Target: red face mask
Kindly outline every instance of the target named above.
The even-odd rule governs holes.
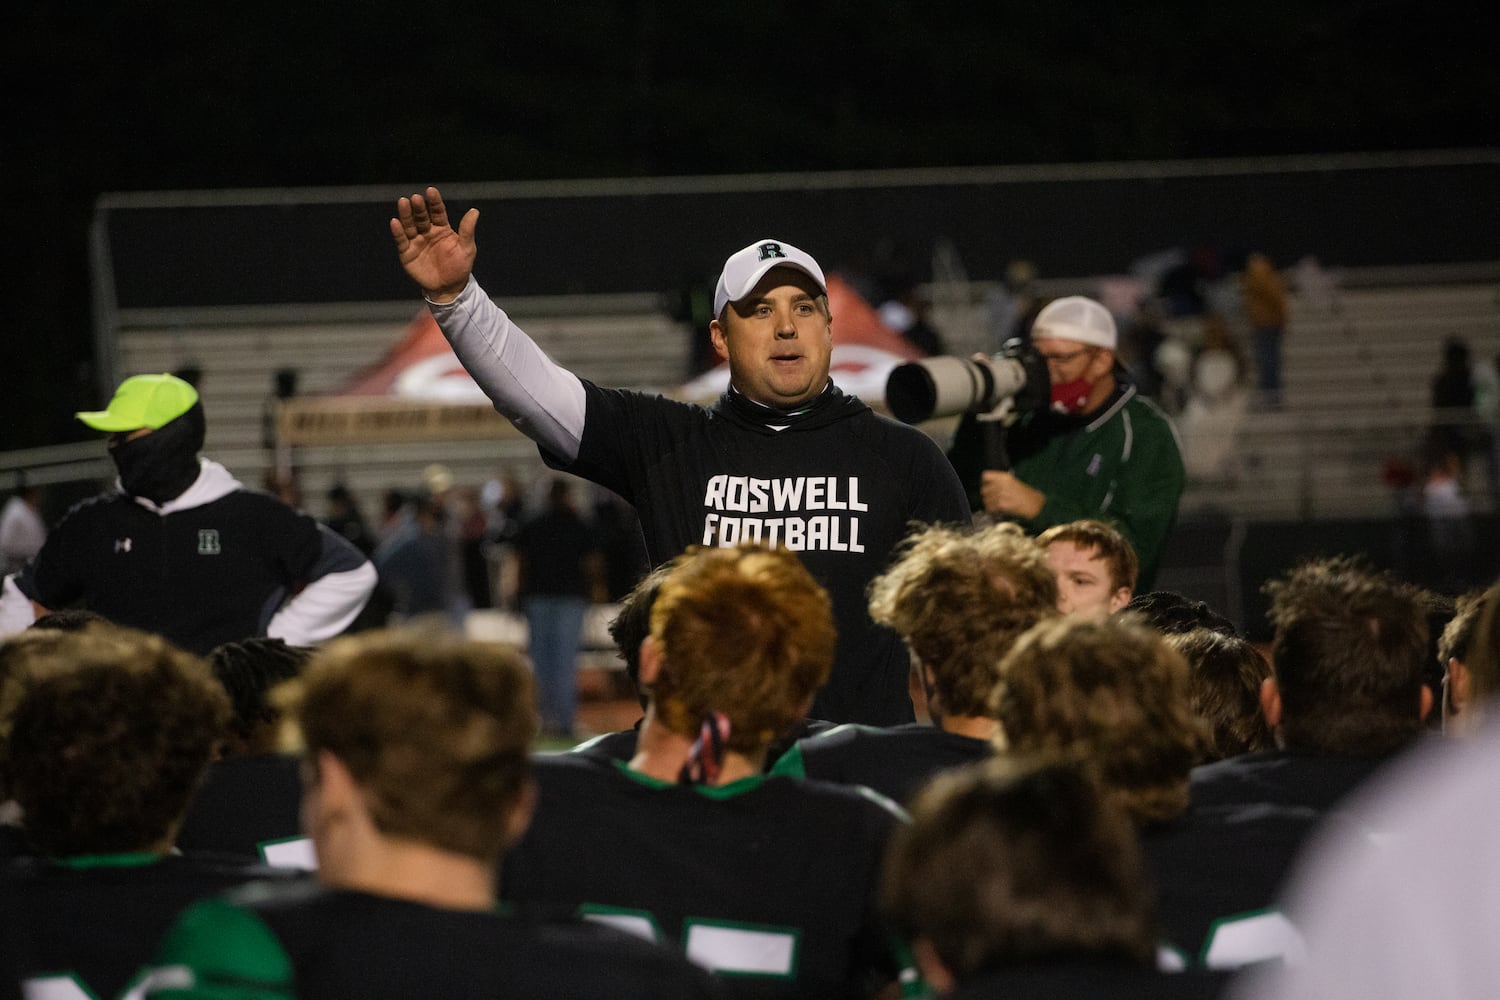
[[[1051,408],[1056,412],[1067,414],[1078,414],[1085,411],[1091,392],[1091,383],[1086,379],[1081,378],[1064,383],[1052,382],[1050,389]]]

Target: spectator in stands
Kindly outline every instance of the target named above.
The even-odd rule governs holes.
[[[292,508],[299,509],[303,507],[304,496],[299,472],[294,469],[282,473],[274,468],[266,471],[263,476],[261,486],[262,490]]]
[[[284,708],[301,740],[307,778],[306,823],[320,862],[316,883],[240,893],[201,903],[181,917],[160,951],[161,984],[150,997],[238,997],[253,982],[258,998],[330,998],[668,996],[708,996],[706,978],[675,956],[604,928],[578,924],[545,927],[500,913],[495,893],[496,860],[526,825],[533,797],[526,759],[536,727],[528,668],[522,658],[505,647],[411,633],[372,632],[338,641],[317,653],[288,694]]]
[[[1458,455],[1461,463],[1466,466],[1475,440],[1476,388],[1470,348],[1462,337],[1450,336],[1444,341],[1441,365],[1431,384],[1431,405],[1435,412],[1431,433],[1448,441],[1453,452]]]
[[[883,290],[877,311],[882,322],[924,357],[940,356],[947,353],[941,332],[931,323],[931,301],[923,294],[916,280],[905,270],[890,275],[882,284]]]
[[[1000,726],[995,745],[1004,754],[1046,754],[1087,763],[1095,770],[1107,798],[1121,805],[1138,826],[1152,876],[1164,944],[1183,965],[1223,969],[1284,955],[1290,939],[1284,935],[1257,936],[1244,921],[1252,913],[1274,927],[1285,927],[1284,918],[1264,913],[1273,903],[1284,874],[1316,820],[1311,811],[1270,804],[1246,808],[1209,806],[1190,800],[1190,774],[1208,742],[1207,726],[1192,709],[1189,667],[1159,634],[1124,617],[1085,619],[1067,616],[1040,624],[1024,635],[1002,662],[995,695]]]
[[[376,584],[376,571],[357,549],[309,516],[262,493],[247,490],[220,464],[198,456],[205,434],[204,412],[196,388],[173,375],[137,375],[122,382],[105,410],[76,414],[85,425],[108,434],[108,451],[120,474],[117,490],[75,505],[59,522],[27,570],[5,580],[0,597],[0,636],[19,630],[47,611],[80,604],[117,623],[161,634],[184,648],[202,654],[222,642],[268,634],[298,645],[314,645],[341,632],[354,620]]]
[[[1299,258],[1290,273],[1292,287],[1296,290],[1300,307],[1326,315],[1334,313],[1339,307],[1339,277],[1324,267],[1317,255],[1307,254]]]
[[[1014,468],[994,468],[995,456],[987,454],[982,421],[967,413],[956,428],[949,456],[974,505],[995,516],[1015,520],[1032,532],[1084,518],[1109,519],[1127,539],[1139,559],[1139,586],[1150,588],[1174,519],[1186,477],[1173,426],[1156,404],[1141,396],[1115,357],[1117,335],[1113,316],[1099,302],[1080,296],[1070,296],[1049,302],[1038,314],[1030,332],[1033,345],[1047,361],[1051,384],[1051,407],[1027,413],[1006,431],[1006,452]]]
[[[543,734],[553,737],[573,737],[577,704],[577,657],[580,649],[585,616],[592,601],[604,598],[603,556],[593,526],[580,515],[573,500],[573,486],[566,477],[554,476],[548,485],[546,507],[523,523],[514,541],[518,567],[518,596],[527,621],[527,649],[536,674]]]
[[[252,860],[293,867],[314,867],[300,824],[301,784],[297,757],[277,752],[281,715],[269,697],[276,686],[299,676],[311,650],[288,645],[280,639],[253,638],[216,647],[208,656],[213,673],[229,695],[233,711],[222,751],[208,770],[178,834],[177,845],[181,850],[240,855]]]
[[[1271,676],[1262,683],[1261,708],[1276,737],[1276,748],[1204,765],[1193,773],[1194,801],[1238,805],[1273,803],[1326,813],[1396,753],[1406,749],[1424,732],[1423,721],[1432,705],[1432,693],[1423,683],[1428,644],[1426,595],[1415,587],[1350,557],[1311,559],[1266,585],[1273,628]]]
[[[1241,278],[1241,294],[1246,320],[1251,329],[1257,379],[1261,406],[1271,409],[1279,409],[1282,403],[1282,341],[1289,319],[1289,302],[1284,282],[1270,258],[1262,252],[1252,252],[1247,258]]]
[[[511,468],[502,468],[497,477],[486,482],[481,494],[486,508],[488,521],[486,533],[490,556],[495,565],[493,571],[493,602],[496,607],[513,610],[516,606],[515,573],[513,550],[514,537],[526,515],[525,485]]]
[[[1083,767],[1016,759],[1001,759],[940,774],[913,804],[911,824],[897,831],[886,858],[882,883],[883,909],[909,941],[923,978],[939,996],[1027,998],[1083,997],[1206,998],[1222,983],[1210,973],[1158,973],[1155,962],[1157,938],[1151,887],[1135,831],[1125,813],[1104,797]]]
[[[396,487],[389,487],[382,493],[381,504],[381,519],[377,534],[377,546],[383,543],[399,530],[414,514],[414,498],[406,491]]]
[[[466,584],[465,535],[474,533],[473,516],[477,514],[477,501],[469,502],[471,488],[458,483],[449,467],[441,463],[429,463],[421,472],[422,493],[439,513],[437,537],[430,540],[430,544],[440,544],[442,549],[440,590],[443,606],[451,627],[462,630],[469,612],[475,607],[473,596]]]
[[[445,534],[445,513],[439,502],[424,494],[414,501],[409,517],[403,517],[388,536],[377,546],[373,558],[382,588],[389,594],[393,621],[405,624],[437,622],[444,626],[453,626],[449,613],[450,548]]]
[[[870,622],[863,592],[914,521],[967,523],[972,517],[962,489],[934,441],[920,430],[879,414],[839,389],[829,375],[833,332],[825,275],[813,257],[788,243],[763,239],[727,257],[716,289],[710,338],[730,369],[730,389],[707,409],[653,394],[598,387],[553,363],[472,280],[478,210],[471,209],[454,229],[436,188],[399,200],[389,227],[406,274],[422,289],[446,338],[498,408],[536,441],[547,464],[612,489],[637,508],[650,561],[660,564],[694,544],[730,545],[752,539],[796,546],[806,565],[834,591],[839,637],[836,665],[811,714],[828,720],[889,724],[913,720],[907,656],[896,635]]]
[[[24,481],[0,509],[0,579],[20,571],[40,550],[47,537],[47,526],[41,512],[44,491],[39,484]]]
[[[1270,677],[1270,666],[1253,644],[1239,636],[1227,635],[1209,628],[1197,628],[1189,631],[1165,634],[1167,644],[1182,654],[1190,669],[1191,700],[1195,711],[1210,726],[1211,736],[1201,763],[1274,748],[1274,736],[1261,708],[1260,697],[1264,681]]]
[[[985,324],[987,341],[992,352],[999,352],[1009,340],[1028,337],[1031,322],[1041,303],[1037,288],[1038,270],[1032,261],[1018,258],[1008,261],[1001,281],[990,288],[985,297]]]
[[[1408,491],[1397,498],[1416,503],[1413,510],[1398,506],[1397,565],[1402,576],[1439,593],[1453,596],[1479,583],[1480,571],[1477,564],[1477,532],[1470,503],[1464,491],[1464,458],[1458,438],[1433,427],[1423,438],[1420,457],[1422,473],[1419,493]]]
[[[1494,509],[1500,505],[1500,354],[1486,362],[1473,365],[1474,400],[1473,405],[1476,418],[1476,441],[1483,453],[1489,508]]]
[[[1190,248],[1177,247],[1166,255],[1156,283],[1155,292],[1168,317],[1196,316],[1202,314],[1206,306],[1205,297],[1206,286],[1212,275],[1219,268],[1213,252],[1201,247]]]
[[[1184,461],[1189,476],[1198,480],[1232,479],[1241,472],[1242,449],[1238,446],[1237,435],[1252,404],[1247,375],[1249,366],[1238,343],[1221,313],[1204,316],[1202,338],[1193,354],[1186,396],[1175,419],[1182,441]]]
[[[346,539],[368,558],[372,558],[378,541],[376,535],[368,527],[355,494],[344,483],[336,483],[327,493],[329,514],[322,521],[328,528]],[[347,634],[387,625],[394,606],[394,601],[390,587],[378,581],[366,605],[346,629]]]
[[[1132,598],[1138,575],[1138,564],[1135,552],[1124,536],[1109,523],[1095,519],[1084,519],[1050,527],[1038,536],[1056,579],[1059,609],[1062,613],[1101,617],[1120,611]]]
[[[1433,380],[1433,424],[1428,431],[1426,450],[1457,457],[1458,468],[1447,478],[1461,482],[1476,452],[1485,460],[1485,483],[1493,506],[1500,486],[1500,438],[1496,437],[1497,419],[1500,415],[1500,382],[1493,364],[1476,364],[1464,337],[1452,336],[1443,342],[1443,362]]]
[[[336,483],[327,491],[328,515],[323,519],[326,525],[357,548],[367,557],[373,553],[377,541],[366,525],[355,495],[345,483]]]
[[[37,858],[9,863],[0,874],[0,949],[18,957],[28,996],[122,996],[148,965],[162,934],[184,905],[271,872],[236,860],[174,854],[174,835],[195,788],[218,743],[230,713],[228,699],[201,661],[158,636],[110,626],[95,626],[77,633],[52,632],[44,645],[29,644],[19,663],[23,690],[10,721],[5,758],[6,774]]]
[[[1190,598],[1175,591],[1157,590],[1134,595],[1123,609],[1165,636],[1202,628],[1207,628],[1228,636],[1238,636],[1239,631],[1232,621],[1203,601]]]
[[[494,607],[486,547],[487,543],[488,518],[480,503],[479,491],[471,486],[457,486],[452,490],[448,506],[456,542],[460,581],[459,585],[469,609]]]
[[[647,936],[662,936],[720,975],[728,996],[855,996],[892,979],[897,971],[873,899],[880,854],[898,816],[895,807],[871,792],[761,774],[768,744],[802,715],[830,671],[835,638],[830,599],[793,552],[746,543],[733,548],[693,548],[675,562],[651,609],[651,633],[640,649],[640,679],[650,698],[635,757],[624,767],[583,754],[545,754],[534,761],[540,795],[533,827],[504,861],[502,896],[516,905],[547,905],[621,915],[618,921]]]
[[[976,530],[937,526],[919,530],[904,544],[892,566],[871,584],[871,617],[899,632],[911,650],[932,722],[883,728],[844,726],[798,742],[772,767],[775,773],[867,786],[903,804],[935,773],[988,757],[997,725],[989,700],[999,660],[1020,635],[1036,623],[1057,615],[1058,589],[1044,550],[1015,524],[1000,523]]]
[[[605,601],[617,604],[651,569],[642,541],[640,520],[633,507],[612,491],[593,485],[592,519],[599,542],[604,566]]]
[[[1150,295],[1142,295],[1137,302],[1135,311],[1124,330],[1121,339],[1121,361],[1142,394],[1156,401],[1170,411],[1176,406],[1168,407],[1163,399],[1164,375],[1157,362],[1158,350],[1169,338],[1163,327],[1162,309],[1157,299]]]

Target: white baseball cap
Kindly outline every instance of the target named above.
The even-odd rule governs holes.
[[[716,318],[729,302],[736,301],[748,295],[763,276],[774,267],[787,266],[802,271],[814,280],[822,293],[827,294],[827,284],[823,271],[811,255],[783,241],[766,239],[758,241],[732,254],[726,261],[716,286],[713,311]]]
[[[1050,302],[1039,311],[1031,327],[1031,339],[1057,338],[1114,350],[1117,346],[1116,324],[1108,309],[1095,300],[1081,296],[1066,296]]]

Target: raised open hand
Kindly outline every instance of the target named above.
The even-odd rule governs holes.
[[[400,261],[406,272],[422,289],[427,298],[437,302],[445,302],[457,297],[467,284],[477,253],[475,234],[479,212],[472,207],[464,214],[457,230],[452,227],[440,192],[434,187],[428,187],[425,193],[399,198],[397,205],[397,217],[390,219],[390,227]]]

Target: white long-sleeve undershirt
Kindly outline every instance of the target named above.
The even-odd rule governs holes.
[[[579,377],[556,363],[490,299],[472,276],[462,293],[450,303],[440,304],[427,300],[432,314],[461,362],[492,402],[496,410],[541,446],[569,461],[577,457],[583,433],[586,395]]]

